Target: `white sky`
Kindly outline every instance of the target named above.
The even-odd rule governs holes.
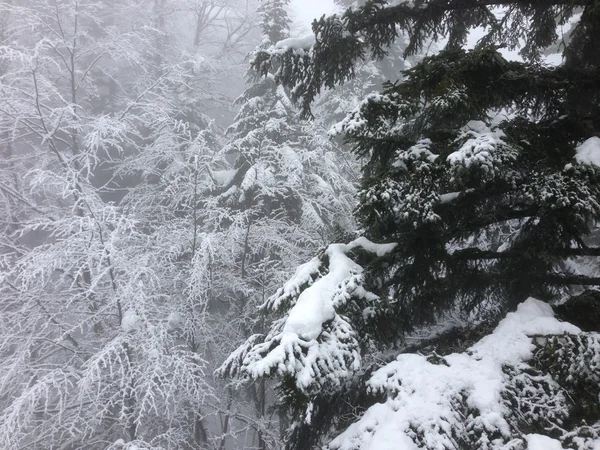
[[[313,19],[321,17],[324,14],[333,12],[334,7],[333,0],[292,0],[291,7],[292,5],[293,14],[299,23],[299,25],[305,25],[309,31]]]

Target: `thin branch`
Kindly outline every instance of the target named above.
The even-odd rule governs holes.
[[[11,197],[24,204],[34,211],[46,217],[52,221],[55,221],[55,219],[51,217],[46,213],[38,208],[11,188],[5,185],[4,183],[0,182],[0,190],[11,196]]]
[[[158,78],[157,81],[141,93],[125,110],[118,118],[119,121],[124,119],[126,115],[130,112],[132,108],[136,106],[141,99],[149,92],[153,89],[161,82],[163,78],[167,76],[173,69],[169,69],[169,70]]]

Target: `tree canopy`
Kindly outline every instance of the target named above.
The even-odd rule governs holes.
[[[600,285],[600,278],[584,268],[596,264],[600,249],[591,244],[590,234],[600,220],[600,52],[594,45],[600,22],[598,2],[495,1],[447,0],[391,2],[371,0],[313,22],[314,39],[285,40],[255,54],[252,64],[259,73],[275,73],[275,80],[290,89],[306,117],[312,115],[311,107],[321,94],[355,77],[360,64],[369,54],[384,61],[393,42],[406,39],[404,56],[421,55],[421,61],[392,78],[380,91],[367,95],[353,111],[334,127],[364,162],[356,217],[369,244],[335,244],[302,268],[263,308],[279,315],[266,337],[255,336],[233,355],[222,370],[242,377],[280,376],[283,399],[296,413],[297,425],[292,434],[295,448],[309,448],[333,430],[348,426],[328,405],[341,406],[347,398],[359,410],[377,402],[376,393],[388,393],[387,407],[396,411],[393,401],[402,397],[398,385],[369,380],[371,371],[382,365],[379,355],[406,347],[408,336],[457,314],[465,321],[462,343],[452,349],[464,351],[509,312],[532,296],[549,303],[565,300],[571,293]],[[479,430],[473,439],[463,434],[474,430],[445,430],[466,448],[523,448],[525,421],[538,432],[546,425],[531,417],[524,421],[506,419],[512,428],[506,433],[488,424],[472,424]],[[510,379],[502,390],[505,400],[520,402],[530,381]],[[331,448],[350,449],[369,448],[371,440],[355,435],[333,442]],[[452,448],[428,440],[421,429],[412,428],[411,441],[426,448]],[[573,407],[567,403],[552,426],[575,426]],[[374,433],[373,405],[359,421],[360,433]],[[553,352],[542,344],[533,369],[548,373],[541,361]],[[424,56],[431,41],[444,46],[439,53]],[[296,327],[298,311],[306,313],[305,323],[318,326]],[[465,406],[466,398],[452,397],[454,412]],[[562,63],[552,65],[545,56],[558,51]],[[571,367],[569,356],[561,352],[557,364]],[[308,305],[322,305],[326,313],[313,315]],[[475,45],[469,48],[469,35],[483,32]],[[521,363],[512,366],[516,373],[525,370]],[[561,393],[577,388],[562,384]],[[433,364],[452,365],[442,358]]]
[[[362,157],[366,157],[357,216],[370,239],[398,242],[398,249],[385,264],[395,269],[372,270],[391,291],[396,310],[412,324],[434,320],[437,314],[460,298],[461,304],[473,308],[491,297],[512,306],[532,295],[550,300],[567,285],[600,285],[600,279],[572,273],[560,265],[571,256],[598,256],[600,250],[587,246],[585,237],[600,215],[598,166],[584,155],[583,145],[594,146],[600,120],[598,101],[600,90],[596,50],[590,44],[597,23],[593,4],[518,2],[398,2],[368,1],[362,6],[312,23],[316,41],[310,49],[281,45],[257,54],[253,65],[263,71],[276,64],[276,79],[289,87],[308,115],[311,103],[319,93],[355,76],[356,65],[368,52],[385,59],[388,46],[401,36],[407,40],[405,56],[422,50],[428,40],[446,38],[445,49],[400,74],[381,91],[368,96],[336,128]],[[567,29],[560,47],[565,61],[559,65],[545,64],[542,55]],[[473,49],[466,49],[468,33],[481,26],[485,31]],[[500,50],[519,48],[521,60],[507,60]],[[481,246],[482,236],[496,235]]]

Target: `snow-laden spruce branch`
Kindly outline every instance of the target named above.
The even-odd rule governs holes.
[[[291,378],[293,383],[300,391],[309,393],[332,384],[336,386],[359,369],[361,362],[359,347],[361,337],[357,336],[349,319],[343,313],[352,309],[351,303],[360,303],[359,309],[366,311],[379,301],[378,297],[365,289],[363,269],[350,256],[353,251],[364,251],[380,257],[393,250],[396,244],[375,244],[362,237],[348,244],[332,244],[318,257],[298,268],[294,276],[263,305],[263,309],[273,311],[286,311],[283,316],[274,323],[266,336],[254,335],[229,358],[219,370],[220,374],[253,379],[274,375]]]

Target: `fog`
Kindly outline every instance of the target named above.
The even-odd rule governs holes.
[[[333,0],[294,0],[292,3],[292,7],[298,22],[309,27],[312,21],[316,18],[320,18],[323,14],[327,14],[332,12],[336,9]]]

